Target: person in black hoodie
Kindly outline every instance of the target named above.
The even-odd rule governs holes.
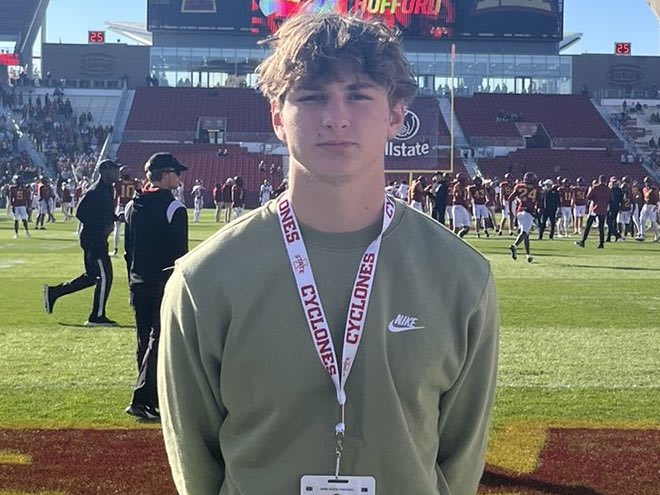
[[[618,229],[617,218],[623,202],[623,192],[619,184],[618,178],[615,175],[610,178],[609,186],[612,192],[612,196],[609,204],[609,208],[607,214],[607,220],[608,231],[606,241],[611,242],[613,236],[615,241],[619,241],[622,237]]]
[[[174,198],[171,191],[178,187],[180,173],[188,169],[169,153],[156,153],[149,158],[145,166],[148,183],[126,207],[125,258],[127,264],[131,304],[135,313],[137,336],[137,358],[138,376],[130,405],[125,410],[128,414],[144,420],[159,420],[156,374],[158,348],[160,333],[160,308],[165,286],[176,260],[188,252],[188,221],[186,208],[182,202]]]
[[[48,314],[52,313],[54,305],[58,298],[90,287],[95,285],[93,308],[84,326],[96,327],[101,326],[116,326],[118,323],[106,317],[106,305],[112,285],[113,271],[108,249],[107,238],[114,228],[115,217],[114,190],[113,185],[119,178],[119,165],[111,160],[104,160],[99,163],[97,170],[99,177],[86,191],[76,211],[76,216],[81,223],[80,244],[84,253],[85,272],[73,280],[54,286],[45,285],[43,293],[45,309]]]
[[[556,227],[556,214],[561,202],[559,191],[555,188],[551,179],[547,179],[543,182],[542,201],[542,208],[539,226],[539,240],[543,240],[543,235],[549,220],[550,226],[549,238],[553,240]]]

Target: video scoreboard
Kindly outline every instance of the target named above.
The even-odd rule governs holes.
[[[563,0],[148,0],[148,28],[152,31],[175,30],[179,31],[244,33],[262,37],[270,35],[289,17],[303,11],[334,10],[345,13],[354,13],[366,18],[377,17],[400,30],[404,38],[419,39],[533,39],[560,40],[563,35]]]

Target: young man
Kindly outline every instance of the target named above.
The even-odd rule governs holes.
[[[499,200],[502,206],[502,217],[500,222],[498,235],[502,235],[505,223],[508,223],[508,232],[510,236],[513,235],[513,231],[514,217],[511,204],[508,199],[512,192],[514,187],[514,181],[510,173],[506,173],[504,176],[504,180],[499,184]]]
[[[113,256],[117,256],[121,236],[122,224],[125,223],[125,210],[126,206],[133,198],[139,187],[137,187],[138,181],[131,177],[130,170],[125,165],[120,168],[120,180],[114,183],[115,212],[116,218],[113,235],[114,243]]]
[[[552,179],[546,179],[543,183],[543,188],[541,194],[540,207],[539,240],[543,240],[543,235],[547,226],[548,220],[550,223],[549,239],[554,239],[556,227],[557,212],[561,203],[559,191],[554,186]]]
[[[245,195],[244,182],[241,176],[235,176],[233,180],[233,184],[231,192],[232,196],[232,206],[233,212],[236,218],[239,218],[242,214],[244,210],[245,202]]]
[[[617,219],[620,229],[620,233],[623,240],[630,234],[631,238],[633,234],[632,225],[632,214],[633,202],[630,177],[624,176],[621,180],[621,190],[622,196],[620,210]]]
[[[578,235],[582,234],[583,226],[583,220],[586,213],[588,187],[584,186],[584,181],[582,177],[578,177],[576,180],[576,185],[571,188],[573,193],[572,200],[572,204],[574,215],[574,230],[573,234]]]
[[[46,313],[51,314],[57,298],[95,286],[92,310],[85,325],[93,327],[102,326],[116,326],[118,323],[106,317],[106,305],[112,285],[113,277],[113,271],[108,249],[107,239],[113,229],[115,220],[114,205],[113,183],[119,179],[119,166],[111,160],[104,160],[98,165],[99,179],[88,188],[81,200],[76,212],[76,216],[81,222],[80,244],[83,250],[85,271],[82,275],[68,282],[54,286],[44,285],[44,302]]]
[[[14,239],[19,239],[19,221],[23,223],[26,238],[31,238],[28,223],[28,209],[31,202],[31,196],[29,187],[24,184],[22,178],[18,175],[14,175],[12,179],[12,185],[10,185],[8,192],[8,204],[11,210],[14,220]]]
[[[534,219],[540,207],[541,192],[538,183],[536,175],[531,172],[526,172],[521,183],[517,184],[507,199],[510,203],[517,199],[517,211],[516,215],[519,227],[519,233],[514,243],[509,248],[513,260],[517,260],[517,247],[522,243],[524,243],[527,261],[531,263],[534,260],[531,254],[530,239],[530,234],[534,221]]]
[[[588,192],[586,198],[590,203],[589,214],[585,228],[581,240],[574,242],[578,246],[584,248],[591,228],[596,219],[598,220],[599,243],[597,249],[604,249],[605,234],[604,229],[610,203],[612,196],[612,191],[607,185],[607,181],[606,176],[601,174],[598,178],[596,183]]]
[[[469,232],[471,221],[469,210],[469,206],[470,198],[468,189],[468,185],[469,178],[466,173],[461,172],[457,174],[455,183],[452,188],[452,213],[454,232],[462,238]]]
[[[488,195],[481,177],[475,176],[473,179],[473,185],[468,187],[468,195],[472,204],[472,210],[474,219],[477,239],[480,235],[481,227],[483,227],[486,237],[490,237],[487,226],[487,220],[489,217],[489,212],[487,207]]]
[[[560,197],[560,207],[561,221],[558,227],[560,238],[563,230],[563,236],[567,238],[569,237],[570,227],[573,215],[571,205],[573,198],[573,194],[571,188],[569,178],[562,178],[561,186],[558,190]]]
[[[658,212],[660,197],[658,190],[655,186],[651,177],[648,176],[643,179],[644,186],[642,190],[643,205],[640,211],[640,222],[639,234],[636,240],[643,241],[646,239],[647,223],[650,224],[650,227],[654,234],[654,242],[660,241],[660,227],[658,224]]]
[[[37,230],[46,230],[44,223],[47,217],[50,219],[51,214],[50,209],[50,201],[52,193],[50,186],[48,177],[41,176],[36,187],[36,191],[38,200],[38,214],[36,219],[35,228]]]
[[[611,191],[611,197],[607,214],[607,224],[608,230],[606,240],[606,242],[611,242],[613,236],[615,241],[618,241],[622,239],[622,234],[619,232],[617,219],[623,202],[623,193],[616,176],[611,176],[609,183],[609,187]]]
[[[221,194],[222,192],[222,206],[225,211],[225,215],[224,219],[225,223],[230,223],[232,216],[232,190],[234,183],[233,178],[227,178],[225,183],[222,187]]]
[[[271,199],[273,192],[273,187],[267,179],[265,179],[260,187],[259,196],[261,206],[265,205]]]
[[[483,257],[429,217],[384,194],[384,147],[397,134],[416,85],[398,40],[386,25],[331,13],[293,17],[283,25],[273,40],[274,50],[258,69],[262,91],[270,100],[274,130],[290,151],[289,189],[276,200],[233,222],[178,262],[165,292],[158,378],[163,434],[179,494],[306,494],[334,493],[327,480],[343,479],[342,492],[388,495],[474,495],[482,472],[497,360],[497,307],[491,270]],[[431,299],[420,298],[416,286]]]
[[[169,153],[156,153],[150,157],[145,166],[148,183],[125,208],[126,231],[125,236],[125,256],[128,272],[131,305],[135,313],[137,336],[137,358],[138,376],[130,405],[125,410],[127,414],[146,420],[155,420],[159,418],[156,370],[160,332],[160,308],[164,289],[175,261],[188,252],[188,225],[187,212],[183,203],[175,199],[171,192],[178,187],[180,173],[188,169]]]
[[[204,207],[204,197],[206,190],[203,185],[203,181],[197,178],[191,192],[193,199],[193,205],[194,209],[193,216],[193,223],[199,223],[201,212]]]

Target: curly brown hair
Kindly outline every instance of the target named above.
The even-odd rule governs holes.
[[[259,66],[256,71],[260,78],[259,89],[270,100],[284,101],[287,93],[292,87],[305,83],[336,80],[341,70],[348,67],[359,73],[364,73],[387,91],[390,104],[401,102],[409,103],[418,88],[410,66],[405,56],[397,33],[378,20],[365,20],[353,15],[345,15],[332,12],[317,13],[303,13],[289,19],[282,25],[274,36],[262,42],[271,46],[274,50]]]

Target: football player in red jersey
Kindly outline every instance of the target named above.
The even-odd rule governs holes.
[[[52,194],[48,178],[42,175],[37,186],[38,208],[39,209],[36,221],[36,229],[45,230],[44,222],[47,216],[49,217],[49,222],[52,215],[50,211],[50,201]]]
[[[518,221],[519,229],[519,233],[514,243],[509,248],[513,259],[517,260],[517,247],[522,243],[524,243],[527,261],[531,263],[533,259],[531,252],[529,235],[533,225],[535,216],[539,208],[540,204],[541,193],[536,175],[531,172],[526,172],[523,178],[523,182],[517,184],[507,199],[510,202],[517,200],[516,216]]]
[[[469,211],[469,205],[470,199],[468,191],[468,177],[466,173],[461,172],[456,175],[456,181],[452,189],[452,215],[454,228],[454,232],[458,234],[462,238],[469,232],[471,221]]]
[[[514,218],[511,203],[507,200],[513,191],[514,183],[511,173],[506,173],[503,180],[499,185],[500,190],[499,195],[499,200],[502,207],[502,218],[500,223],[498,235],[501,235],[505,224],[508,223],[508,229],[509,235],[513,235],[513,230]]]
[[[468,187],[468,192],[472,205],[473,216],[475,222],[476,236],[480,238],[480,227],[482,224],[486,237],[490,237],[487,227],[487,220],[489,217],[489,213],[486,204],[488,199],[487,192],[481,177],[475,176],[473,180],[473,185]]]
[[[572,204],[574,216],[574,234],[578,235],[582,233],[583,224],[583,220],[586,213],[587,195],[588,190],[581,176],[576,179],[576,185],[571,188],[573,193],[572,200]]]
[[[9,200],[9,204],[14,218],[14,239],[18,239],[19,235],[19,220],[22,221],[25,231],[26,238],[30,238],[28,223],[28,210],[31,200],[29,188],[24,184],[22,178],[16,174],[12,179],[13,184],[9,188],[8,196]]]
[[[73,201],[73,194],[71,189],[70,184],[72,184],[72,179],[68,179],[70,180],[62,182],[61,187],[61,209],[64,216],[64,221],[69,221],[73,216],[73,207],[72,209]]]
[[[563,237],[569,237],[569,232],[570,226],[573,216],[572,208],[573,194],[569,178],[562,178],[561,185],[558,190],[560,195],[560,222],[558,222],[558,232],[561,238],[563,230]]]
[[[660,198],[659,197],[658,188],[655,186],[651,177],[648,176],[644,178],[644,186],[642,190],[643,204],[640,214],[640,225],[639,234],[636,240],[642,241],[646,240],[647,222],[649,223],[654,233],[654,242],[658,242],[660,239],[660,235],[657,216],[658,212]]]
[[[132,200],[136,191],[140,186],[139,180],[131,178],[130,170],[125,165],[120,168],[120,180],[114,183],[114,189],[115,211],[116,218],[113,235],[114,239],[114,248],[111,256],[117,256],[120,241],[122,226],[125,221],[124,213],[126,205]]]
[[[598,219],[599,245],[596,247],[603,250],[605,236],[604,229],[609,206],[612,196],[612,191],[607,185],[607,178],[601,174],[597,180],[597,183],[588,191],[587,198],[590,202],[590,208],[588,220],[581,240],[575,242],[576,245],[584,248],[591,228],[596,219]]]
[[[633,202],[630,177],[624,176],[621,180],[621,186],[622,198],[617,221],[620,227],[620,232],[624,239],[630,234],[632,237],[632,221],[631,223]]]

